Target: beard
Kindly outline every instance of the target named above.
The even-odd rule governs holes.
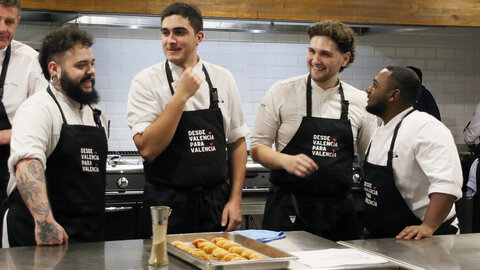
[[[98,103],[99,98],[98,93],[94,87],[95,83],[95,79],[90,75],[84,76],[80,82],[76,82],[68,77],[66,73],[62,71],[60,82],[62,89],[66,92],[67,96],[78,102],[83,105],[89,104],[93,104]],[[81,88],[81,83],[90,79],[92,83],[92,92],[86,92]]]
[[[366,107],[366,111],[379,117],[381,117],[385,114],[386,108],[386,104],[384,103],[378,102],[375,104],[367,105]]]

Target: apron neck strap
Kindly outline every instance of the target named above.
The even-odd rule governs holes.
[[[392,166],[393,155],[393,151],[395,143],[396,138],[398,133],[398,131],[404,119],[416,109],[413,109],[408,112],[396,126],[393,134],[391,144],[388,153],[387,166]]]
[[[64,123],[67,124],[67,122],[65,116],[57,99],[53,93],[49,85],[47,88],[48,95],[49,94],[51,96],[57,105],[59,109]]]
[[[208,72],[205,66],[202,63],[202,71],[204,72],[206,81],[209,87],[210,107],[209,105],[209,109],[218,108],[218,101],[219,103],[217,88],[214,88],[212,83]],[[172,87],[173,79],[172,72],[169,65],[169,61],[167,59],[165,62],[165,66],[166,74],[170,90],[172,95],[175,93],[173,86]]]
[[[97,127],[102,127],[101,118],[100,118],[102,111],[96,108],[93,108],[89,103],[88,105],[91,109],[93,113],[93,115],[94,121]]]
[[[340,81],[339,84],[339,91],[341,98],[341,110],[342,110],[340,119],[344,120],[348,120],[348,113],[349,101],[345,100],[342,83]],[[311,76],[309,73],[307,80],[307,91],[306,95],[307,113],[307,117],[311,117],[312,113],[312,91]]]
[[[2,66],[2,70],[0,76],[0,100],[2,99],[4,91],[4,86],[7,72],[11,54],[11,45],[8,45],[7,49],[6,50],[5,55]]]
[[[399,127],[400,129],[401,124],[406,117],[407,116],[415,110],[416,109],[413,109],[407,113],[397,125],[395,128],[392,138],[390,146],[388,153],[387,162],[387,166],[391,166],[392,164],[393,154],[393,150],[395,142],[398,133]],[[368,146],[366,154],[364,159],[367,161],[369,154],[371,146],[372,141],[371,140]]]

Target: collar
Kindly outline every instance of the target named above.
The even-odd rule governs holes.
[[[394,127],[403,119],[405,115],[413,109],[413,107],[410,107],[406,109],[398,114],[394,117],[385,125],[382,122],[382,126],[385,126],[386,128],[390,127]]]
[[[320,92],[325,94],[326,95],[330,95],[338,93],[338,92],[340,85],[340,81],[339,79],[339,83],[335,86],[331,88],[325,89],[324,89],[317,85],[311,78],[312,90],[316,91],[320,91]]]
[[[180,77],[183,72],[183,68],[178,66],[173,63],[169,61],[169,65],[172,72],[173,81],[176,82]],[[201,58],[199,57],[198,56],[198,61],[196,65],[193,68],[196,74],[202,74],[202,75],[199,76],[203,76],[202,66],[203,66],[203,62]]]

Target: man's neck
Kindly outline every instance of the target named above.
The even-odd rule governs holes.
[[[327,81],[322,82],[314,81],[316,85],[325,90],[332,88],[338,85],[339,81],[338,76],[334,76],[336,77],[333,77]]]
[[[173,63],[184,70],[188,67],[192,67],[192,68],[196,66],[199,61],[200,58],[196,55],[197,56],[193,57],[187,61],[186,61],[183,63]]]
[[[380,118],[383,120],[385,126],[390,120],[391,120],[399,114],[406,110],[408,108],[412,106],[413,105],[401,105],[393,107],[386,111],[385,115]]]

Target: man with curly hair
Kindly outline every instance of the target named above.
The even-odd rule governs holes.
[[[305,230],[332,240],[356,239],[360,229],[357,225],[351,189],[354,152],[358,145],[358,153],[361,159],[370,137],[376,126],[376,118],[365,110],[367,98],[365,93],[339,80],[338,74],[355,60],[354,32],[351,28],[337,21],[323,21],[308,27],[310,39],[307,56],[307,66],[310,73],[280,81],[273,85],[263,99],[258,113],[252,138],[251,149],[252,158],[271,170],[270,179],[272,185],[265,209],[263,227],[272,230]],[[275,142],[275,150],[271,149]]]
[[[75,26],[69,26],[52,31],[44,38],[38,59],[46,78],[50,80],[49,86],[23,103],[17,112],[12,132],[11,153],[9,164],[11,175],[7,191],[9,196],[7,201],[8,207],[3,219],[3,247],[39,245],[56,245],[70,242],[103,241],[105,218],[105,190],[107,139],[104,119],[100,118],[101,111],[97,109],[98,95],[94,87],[95,83],[94,55],[91,49],[94,40],[91,35]]]

